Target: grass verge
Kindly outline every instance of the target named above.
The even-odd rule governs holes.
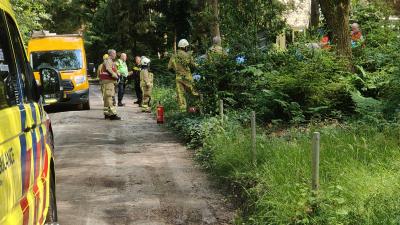
[[[257,143],[257,166],[252,165],[250,133],[247,116],[230,113],[224,123],[217,117],[200,117],[175,113],[174,91],[170,89],[156,88],[154,98],[163,102],[166,107],[168,126],[180,135],[196,153],[197,160],[224,185],[230,190],[242,212],[236,223],[257,225],[276,224],[400,224],[400,153],[399,148],[400,128],[396,123],[378,127],[359,123],[341,124],[334,123],[310,125],[306,127],[292,128],[277,132],[269,132],[262,128],[258,128]],[[315,131],[321,132],[321,160],[320,171],[321,187],[319,193],[314,193],[310,190],[311,174],[311,134]]]

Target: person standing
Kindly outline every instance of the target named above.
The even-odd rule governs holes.
[[[140,80],[141,64],[141,57],[137,56],[135,58],[135,65],[133,68],[133,73],[132,75],[134,83],[134,88],[137,99],[137,101],[133,103],[138,105],[141,106],[142,102],[143,95],[140,84]]]
[[[119,59],[117,60],[116,64],[118,73],[120,74],[120,77],[118,85],[118,106],[122,107],[126,105],[122,103],[126,87],[128,76],[130,75],[128,69],[126,62],[127,58],[127,57],[126,53],[121,53],[121,55]]]
[[[116,58],[116,51],[112,49],[111,48],[108,52],[109,57],[105,60],[104,61],[104,65],[101,72],[100,73],[100,78],[103,92],[104,110],[105,119],[116,120],[121,120],[121,119],[117,114],[116,108],[113,104],[113,97],[115,94],[115,83],[116,85],[118,78],[119,80],[119,75],[114,61]]]
[[[150,105],[151,97],[153,86],[153,75],[149,70],[149,68],[151,60],[144,56],[143,56],[141,60],[140,84],[142,90],[143,96],[142,108],[142,112],[146,112],[150,113],[151,112]]]
[[[104,87],[102,86],[105,86],[101,84],[100,75],[102,72],[104,68],[104,62],[107,58],[108,60],[109,55],[108,54],[104,54],[106,55],[103,55],[103,62],[98,66],[97,73],[97,77],[100,81],[101,87],[101,91],[103,98],[104,96]]]
[[[200,95],[194,90],[193,83],[193,79],[191,71],[191,68],[194,68],[196,65],[193,56],[188,52],[189,42],[185,39],[181,39],[178,44],[178,49],[177,53],[172,56],[170,60],[167,68],[173,70],[176,74],[176,87],[178,104],[181,112],[185,112],[187,108],[187,102],[185,96],[186,91],[187,91],[194,96]]]
[[[364,47],[364,37],[361,30],[360,25],[357,23],[353,23],[351,26],[352,31],[351,32],[351,40],[352,48],[361,47],[359,46]]]

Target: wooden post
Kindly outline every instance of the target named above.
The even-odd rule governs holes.
[[[204,115],[204,111],[203,106],[204,99],[203,94],[200,94],[199,98],[200,96],[200,110],[199,108],[200,112],[200,115]]]
[[[177,52],[177,32],[175,28],[174,37],[174,45],[173,43],[174,54],[178,53]]]
[[[252,150],[252,161],[254,166],[256,166],[257,159],[256,158],[256,116],[255,111],[252,111],[251,116],[251,132]]]
[[[313,133],[312,144],[312,191],[317,192],[319,189],[319,173],[320,153],[320,134],[319,132],[315,132]]]
[[[222,123],[223,121],[224,123],[224,104],[223,100],[220,100],[219,105],[219,110]]]
[[[295,35],[295,31],[293,28],[292,33],[292,44],[294,44],[296,40]]]

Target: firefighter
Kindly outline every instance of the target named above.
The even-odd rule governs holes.
[[[141,64],[141,58],[140,56],[136,56],[135,59],[135,65],[133,68],[133,75],[132,75],[134,83],[134,88],[137,99],[137,101],[133,103],[136,104],[138,104],[140,107],[142,103],[142,96],[143,96],[140,84],[140,74],[141,68],[140,70]]]
[[[108,54],[104,54],[106,55],[103,55],[103,62],[98,66],[97,73],[97,77],[100,81],[100,75],[103,70],[104,66],[104,61],[109,58]],[[104,95],[103,86],[105,86],[101,84],[101,80],[100,82],[101,86],[101,92],[103,97]]]
[[[103,63],[102,63],[98,66],[97,73],[97,78],[100,79],[100,74],[102,70],[104,65],[104,62],[107,58],[108,60],[109,55],[108,54],[104,54],[103,57]]]
[[[141,59],[141,65],[140,80],[140,84],[142,91],[143,95],[142,108],[142,112],[146,112],[150,113],[151,112],[150,105],[151,97],[153,86],[153,75],[149,70],[149,65],[151,61],[151,60],[144,56]]]
[[[193,56],[188,52],[189,42],[185,39],[181,39],[178,44],[178,49],[177,53],[172,56],[168,64],[168,68],[176,73],[176,87],[178,104],[181,112],[185,112],[187,108],[187,104],[185,96],[185,93],[188,92],[194,96],[200,95],[194,90],[193,83],[193,79],[191,71],[191,68],[194,68],[196,65]]]
[[[108,56],[108,58],[104,60],[104,65],[100,74],[101,86],[102,84],[103,89],[104,111],[105,119],[116,120],[121,120],[121,119],[117,114],[115,106],[113,104],[113,97],[115,94],[115,85],[119,79],[119,75],[114,61],[116,58],[116,51],[112,49],[108,51],[109,58]]]

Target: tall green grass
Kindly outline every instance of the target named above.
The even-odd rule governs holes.
[[[198,117],[174,112],[175,105],[172,90],[157,90],[155,99],[163,99],[167,109],[169,125],[174,130],[195,149],[197,158],[201,164],[231,190],[242,212],[236,224],[262,225],[271,224],[365,224],[369,225],[382,224],[400,224],[400,126],[395,124],[377,126],[354,123],[348,124],[312,125],[301,128],[293,128],[269,134],[265,129],[259,128],[257,139],[257,166],[252,165],[250,130],[247,126],[246,116],[241,117],[229,115],[223,124],[218,117]],[[318,130],[321,134],[320,192],[316,193],[311,192],[311,134]]]
[[[244,129],[233,126],[206,138],[207,146],[201,150],[200,155],[208,151],[213,153],[211,170],[216,175],[226,180],[241,185],[243,195],[243,199],[247,200],[246,204],[245,224],[371,224],[400,224],[400,169],[399,128],[381,130],[371,127],[347,127],[328,126],[303,130],[297,129],[288,130],[281,137],[274,137],[261,134],[257,138],[257,167],[251,166],[250,144],[250,130]],[[315,195],[310,191],[311,175],[311,135],[313,130],[321,131],[321,183],[320,192]]]

